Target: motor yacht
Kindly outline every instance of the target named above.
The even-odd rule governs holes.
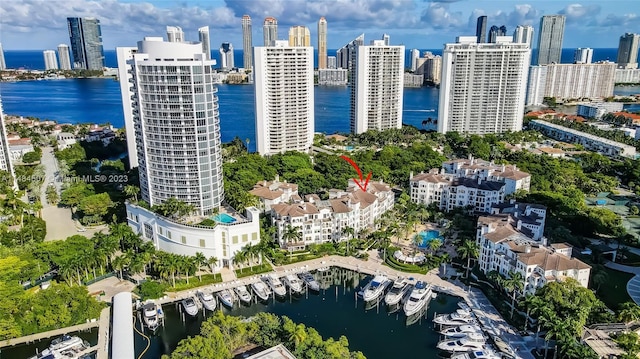
[[[199,309],[195,301],[192,297],[182,299],[181,303],[186,313],[192,316],[196,316],[198,313]]]
[[[502,359],[502,357],[493,351],[489,349],[485,349],[481,350],[478,350],[465,353],[458,354],[451,356],[451,359]]]
[[[63,336],[55,339],[51,342],[50,346],[36,355],[29,358],[30,359],[75,359],[80,358],[81,353],[90,347],[89,343],[76,336],[63,335]]]
[[[286,289],[278,277],[273,274],[270,274],[263,278],[267,284],[275,294],[282,297],[286,295]]]
[[[144,304],[140,307],[140,311],[142,315],[142,318],[145,325],[149,330],[154,331],[160,326],[160,320],[158,313],[158,309],[156,304],[152,302],[149,302]]]
[[[475,323],[475,320],[471,313],[471,312],[461,309],[457,309],[456,312],[449,314],[445,314],[437,316],[433,321],[437,324],[441,325],[450,326],[456,326]]]
[[[318,283],[310,272],[303,272],[298,274],[298,277],[304,282],[308,289],[309,289],[313,291],[319,291],[320,287]]]
[[[215,298],[213,294],[209,292],[200,291],[196,293],[199,300],[205,309],[210,311],[214,311],[216,307],[217,303]]]
[[[467,352],[481,350],[485,349],[486,339],[482,335],[471,333],[467,337],[442,341],[437,344],[438,349],[450,352]]]
[[[217,293],[220,302],[230,308],[234,308],[233,307],[235,301],[235,297],[233,293],[230,289],[225,289]]]
[[[414,287],[411,292],[410,296],[404,304],[404,312],[408,317],[412,315],[421,311],[426,305],[432,296],[432,290],[430,285],[424,282],[419,281]]]
[[[450,327],[443,330],[440,333],[445,336],[451,338],[461,338],[466,336],[470,333],[481,333],[482,331],[480,327],[476,325],[462,325],[460,326]]]
[[[264,282],[260,281],[251,284],[251,288],[258,298],[264,301],[268,300],[270,295],[271,295],[271,291],[267,285]]]
[[[385,296],[385,303],[388,305],[394,305],[400,302],[411,289],[412,287],[410,283],[407,279],[403,278],[397,278],[394,282],[389,292]]]
[[[293,274],[289,274],[282,278],[282,280],[287,287],[289,288],[292,293],[302,293],[303,289],[303,283],[297,276]]]
[[[241,285],[239,286],[234,288],[234,290],[236,294],[240,301],[246,304],[250,304],[252,298],[251,294],[247,289],[245,285]]]
[[[377,275],[362,289],[362,295],[363,299],[367,302],[375,300],[379,298],[384,292],[385,288],[392,282],[384,275]]]

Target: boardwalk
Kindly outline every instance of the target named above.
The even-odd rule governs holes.
[[[68,327],[45,332],[2,341],[0,341],[0,348],[4,347],[13,346],[21,344],[30,343],[53,337],[58,337],[67,334],[80,331],[86,331],[99,326],[99,322],[97,321],[87,323]]]
[[[109,335],[110,325],[110,318],[111,308],[106,308],[102,310],[100,317],[99,324],[98,343],[96,347],[97,351],[97,359],[109,359],[109,341],[110,333]]]

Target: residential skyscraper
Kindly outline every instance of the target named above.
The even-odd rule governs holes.
[[[327,68],[332,69],[336,69],[337,67],[337,61],[336,56],[328,56],[327,59]]]
[[[488,41],[487,42],[491,43],[495,43],[498,36],[505,36],[506,34],[506,26],[503,25],[499,27],[495,25],[491,26],[488,37]]]
[[[8,144],[7,134],[2,106],[1,97],[0,100],[0,170],[9,172],[14,179],[14,182],[11,187],[15,187],[15,175],[11,161],[11,157]]]
[[[308,152],[313,144],[314,126],[314,58],[313,46],[290,46],[286,40],[277,40],[273,46],[255,47],[255,95],[256,143],[258,152],[262,155],[268,155],[290,151]]]
[[[411,65],[411,71],[415,73],[418,67],[418,60],[420,57],[420,51],[417,49],[413,49],[410,51]]]
[[[592,62],[593,53],[593,49],[589,48],[577,48],[574,53],[574,63],[579,64],[591,64]]]
[[[69,50],[69,46],[65,44],[59,44],[57,48],[58,55],[60,67],[60,69],[65,70],[71,70],[71,63]]]
[[[337,62],[337,67],[339,68],[350,69],[350,66],[352,58],[355,58],[355,49],[359,46],[364,45],[364,34],[361,34],[360,36],[345,45],[336,52]]]
[[[383,34],[381,39],[383,40],[384,46],[390,46],[390,35],[387,34]]]
[[[104,55],[101,34],[100,20],[93,18],[85,18],[69,17],[67,20],[73,59],[73,67],[77,69],[100,70],[104,69]]]
[[[640,34],[627,33],[620,37],[617,59],[618,68],[625,69],[634,69],[638,68],[638,54],[640,39]]]
[[[478,44],[475,36],[459,36],[456,43],[445,44],[442,62],[442,77],[440,87],[438,123],[438,132],[443,133],[454,131],[473,134],[500,133],[521,130],[531,50],[523,43],[513,43],[513,36],[498,36],[495,43]]]
[[[203,52],[207,56],[207,60],[211,60],[211,56],[210,37],[209,26],[205,26],[198,29],[199,39],[200,42],[202,47]]]
[[[487,16],[479,16],[477,19],[476,32],[477,42],[480,43],[484,43],[486,38],[487,22]]]
[[[44,53],[43,54],[45,66],[45,70],[57,70],[58,68],[58,63],[55,51],[53,50],[46,50],[42,52]]]
[[[5,70],[6,70],[6,65],[3,48],[2,49],[2,45],[0,42],[0,71]]]
[[[416,74],[422,74],[424,83],[431,85],[439,85],[441,81],[442,57],[439,55],[433,55],[433,53],[428,51],[423,54],[423,57],[417,59],[417,65]]]
[[[532,26],[524,25],[520,25],[515,28],[513,39],[514,43],[526,43],[532,49],[533,34],[533,30],[534,31]]]
[[[170,42],[184,42],[184,33],[181,27],[177,26],[166,26],[167,37],[167,41]]]
[[[327,69],[327,22],[325,18],[321,17],[318,22],[318,69]]]
[[[252,41],[252,30],[251,19],[249,15],[243,15],[242,20],[242,25],[243,47],[243,68],[251,70],[253,68],[252,49],[253,48]]]
[[[264,46],[272,46],[274,41],[278,39],[277,30],[278,26],[277,21],[274,17],[266,17],[263,24],[263,28]]]
[[[551,63],[560,63],[561,59],[561,54],[565,23],[565,15],[544,15],[540,21],[540,28],[538,40],[538,52],[537,65],[545,65]]]
[[[221,60],[220,68],[224,70],[230,70],[235,67],[234,62],[234,53],[232,44],[227,42],[223,42],[219,50],[220,54],[220,62]]]
[[[308,28],[304,26],[292,26],[289,30],[289,46],[296,46],[307,47],[311,46],[310,36],[310,32]]]
[[[356,81],[350,85],[356,90],[352,95],[351,129],[352,133],[363,133],[369,130],[376,130],[380,131],[395,128],[401,128],[402,124],[404,74],[404,58],[405,50],[404,46],[385,46],[385,40],[375,40],[369,45],[357,46],[355,65]]]
[[[208,215],[217,210],[223,200],[222,163],[217,91],[213,83],[212,67],[216,60],[207,60],[200,43],[178,42],[165,42],[161,37],[147,37],[134,48],[118,48],[117,52],[125,122],[128,134],[132,128],[136,139],[134,148],[129,147],[130,157],[132,152],[137,153],[141,194],[141,198],[152,206],[159,204],[172,197],[194,206],[196,214]]]

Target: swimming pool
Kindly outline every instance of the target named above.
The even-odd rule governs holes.
[[[436,230],[430,230],[426,231],[423,231],[418,234],[422,237],[422,240],[420,244],[417,246],[423,248],[428,247],[429,242],[435,239],[440,239],[441,241],[440,231]]]
[[[229,215],[225,213],[220,213],[222,214],[218,214],[212,217],[213,220],[218,222],[227,224],[229,223],[233,223],[237,220],[236,219]]]

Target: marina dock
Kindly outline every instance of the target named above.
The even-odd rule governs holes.
[[[0,341],[0,348],[18,345],[31,343],[45,339],[55,337],[59,337],[63,335],[75,332],[84,331],[88,331],[99,326],[99,322],[96,321],[58,329],[50,331],[39,333],[11,339]]]

